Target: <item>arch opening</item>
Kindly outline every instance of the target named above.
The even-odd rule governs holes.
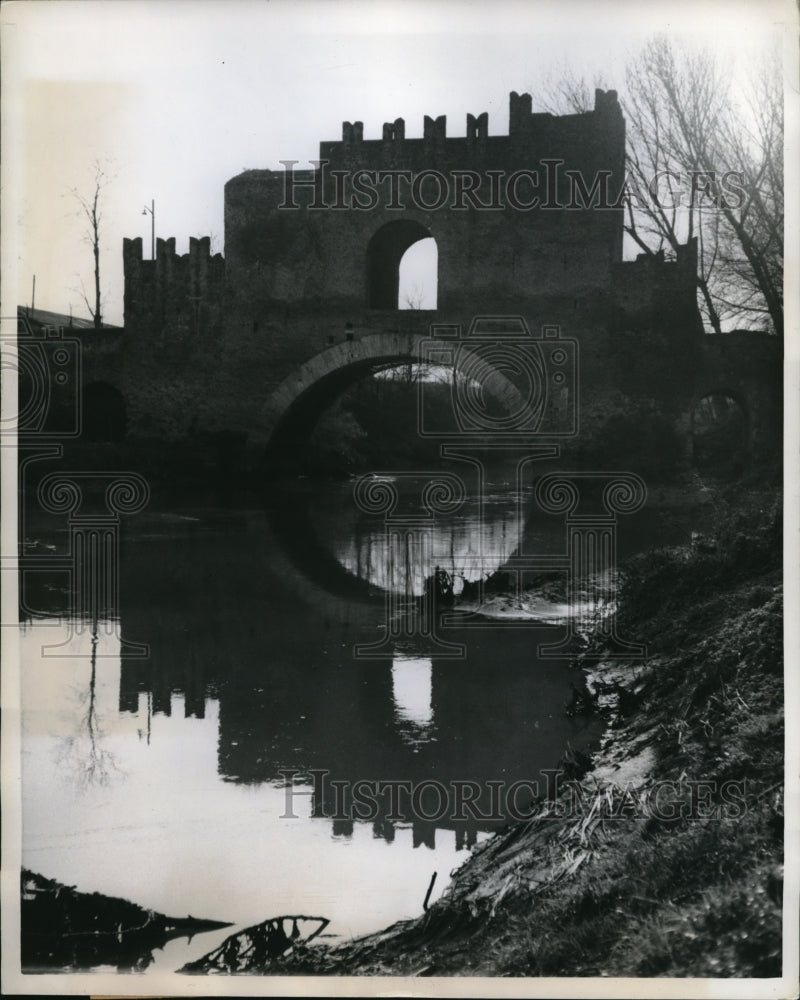
[[[84,387],[82,395],[82,435],[85,440],[98,443],[118,443],[124,441],[126,432],[127,414],[123,396],[115,387],[105,382],[93,382]]]
[[[420,420],[447,426],[454,434],[457,429],[452,407],[452,372],[433,365],[385,360],[368,367],[354,366],[337,378],[331,377],[326,384],[310,389],[287,418],[286,440],[293,440],[292,449],[297,460],[311,471],[357,471],[380,467],[413,467],[435,463],[438,459],[439,442],[420,433]]]
[[[421,223],[406,219],[386,223],[371,237],[367,250],[366,274],[367,290],[367,303],[369,308],[392,310],[407,308],[435,308],[436,278],[438,263],[435,240]],[[432,296],[434,305],[408,305],[408,301],[431,301]],[[424,245],[404,261],[410,248],[420,243]],[[401,262],[403,273],[403,281],[401,286]]]
[[[266,468],[273,469],[296,467],[323,413],[333,407],[335,419],[328,438],[336,443],[339,431],[342,444],[362,437],[352,418],[364,425],[359,409],[366,410],[374,423],[376,448],[383,442],[394,441],[400,452],[419,453],[427,444],[438,449],[440,434],[460,433],[463,388],[479,378],[477,396],[487,414],[496,413],[503,418],[519,409],[522,394],[506,372],[484,364],[478,377],[467,364],[472,356],[467,355],[461,367],[443,366],[420,355],[428,339],[420,335],[377,334],[328,348],[275,388],[266,403],[261,433],[264,439]],[[381,462],[384,455],[373,452],[368,461]],[[345,413],[341,396],[349,395]]]
[[[413,243],[402,257],[399,266],[399,274],[398,309],[433,310],[437,309],[438,275],[438,250],[436,240],[430,236]]]
[[[743,472],[747,456],[747,413],[741,401],[733,394],[725,390],[710,392],[698,400],[693,408],[691,421],[693,462],[698,471],[721,478],[734,478]]]

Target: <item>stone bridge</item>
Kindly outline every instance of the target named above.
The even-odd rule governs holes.
[[[323,142],[314,169],[249,170],[231,179],[225,187],[225,255],[211,254],[209,239],[190,239],[188,254],[177,255],[174,239],[157,241],[156,260],[143,260],[141,239],[124,240],[125,330],[112,383],[124,399],[131,439],[181,442],[207,435],[228,435],[246,443],[252,457],[299,448],[319,415],[348,385],[370,372],[420,358],[433,332],[445,344],[464,336],[476,317],[522,317],[536,346],[531,348],[541,385],[532,395],[576,415],[570,434],[557,421],[538,423],[538,433],[587,454],[605,437],[650,423],[671,429],[691,461],[692,415],[698,400],[714,392],[736,399],[745,416],[747,452],[767,458],[780,450],[780,354],[777,339],[748,331],[713,337],[704,333],[696,298],[696,246],[690,242],[671,261],[658,254],[622,261],[623,208],[618,196],[624,177],[624,121],[614,92],[597,91],[594,111],[558,117],[532,113],[530,96],[511,93],[509,135],[489,135],[487,115],[468,116],[465,136],[448,136],[445,118],[425,118],[422,138],[406,138],[403,119],[384,125],[382,138],[366,139],[362,123],[344,123],[341,142]],[[434,239],[438,259],[436,309],[403,309],[398,297],[400,265],[405,251],[422,239]],[[492,365],[490,349],[477,381],[514,412],[531,388],[507,360]],[[552,335],[573,346],[565,382],[557,394],[546,336]],[[470,368],[470,349],[463,348],[441,363]]]

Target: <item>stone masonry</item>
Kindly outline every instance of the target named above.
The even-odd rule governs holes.
[[[704,335],[696,301],[696,247],[691,242],[672,260],[646,255],[622,262],[623,210],[617,199],[624,177],[625,124],[614,92],[597,91],[593,112],[561,116],[532,113],[530,96],[511,93],[509,135],[488,135],[488,115],[467,116],[466,136],[447,136],[445,119],[425,117],[423,138],[406,138],[403,119],[384,125],[382,139],[363,139],[363,124],[344,122],[341,141],[321,143],[318,163],[312,169],[244,171],[225,185],[225,256],[210,254],[209,239],[191,240],[189,254],[175,255],[175,240],[158,240],[156,261],[142,260],[142,239],[124,240],[125,330],[117,384],[126,401],[130,438],[179,441],[199,432],[235,434],[258,456],[279,431],[297,448],[322,408],[355,378],[391,361],[410,361],[433,323],[468,327],[474,315],[522,316],[535,337],[547,325],[579,343],[580,440],[587,444],[612,415],[655,413],[690,441],[692,406],[708,392],[727,392],[743,404],[751,447],[766,451],[779,445],[780,415],[777,399],[780,360],[774,338],[744,332],[718,337]],[[438,252],[438,294],[436,310],[398,309],[398,263],[407,248],[425,237],[434,237]]]

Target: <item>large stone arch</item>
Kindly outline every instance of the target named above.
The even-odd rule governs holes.
[[[263,445],[270,456],[278,456],[309,436],[319,416],[348,386],[368,373],[396,364],[418,362],[424,359],[424,344],[431,343],[428,336],[411,333],[376,333],[329,347],[300,366],[273,390],[264,408],[255,442]],[[475,369],[482,372],[481,387],[511,412],[519,412],[523,402],[520,391],[506,374],[498,369],[488,367],[476,359]],[[461,365],[468,368],[473,355],[468,351],[462,351],[459,356]]]

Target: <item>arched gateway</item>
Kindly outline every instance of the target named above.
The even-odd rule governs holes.
[[[327,348],[302,365],[272,391],[264,408],[256,439],[274,456],[285,454],[304,443],[320,415],[349,385],[368,374],[403,364],[444,365],[453,373],[452,397],[456,432],[462,415],[472,418],[472,428],[478,432],[502,431],[509,422],[523,416],[531,433],[537,431],[543,423],[548,396],[540,356],[540,341],[532,336],[519,318],[509,317],[509,323],[517,323],[523,332],[517,338],[514,351],[509,351],[506,342],[483,339],[456,341],[409,333],[377,333]],[[489,398],[497,404],[498,409],[490,413]]]
[[[746,403],[749,454],[767,458],[780,452],[780,346],[775,339],[749,330],[715,337],[704,334],[697,303],[697,245],[692,239],[671,260],[658,253],[623,261],[625,125],[615,91],[597,91],[592,111],[562,116],[534,112],[530,95],[510,94],[508,135],[489,134],[487,114],[467,115],[466,133],[451,135],[444,117],[425,117],[421,138],[407,138],[402,118],[386,124],[381,138],[365,139],[362,122],[344,122],[341,140],[323,142],[311,170],[287,160],[288,170],[246,170],[225,185],[225,255],[211,254],[209,240],[189,239],[189,254],[177,255],[174,239],[157,241],[155,260],[143,260],[141,239],[124,241],[125,325],[120,389],[128,406],[128,439],[181,441],[194,434],[229,434],[258,450],[300,438],[322,408],[357,377],[386,365],[414,360],[432,326],[468,329],[475,316],[523,316],[531,331],[557,327],[575,343],[575,399],[566,408],[581,414],[571,442],[585,458],[598,462],[628,440],[670,440],[670,447],[691,462],[692,410],[699,398],[721,385],[736,388]],[[406,249],[432,237],[437,251],[435,310],[398,308],[399,266]],[[513,412],[513,379],[506,370],[505,385],[487,378],[486,389],[505,394]],[[659,434],[638,433],[652,424]]]

